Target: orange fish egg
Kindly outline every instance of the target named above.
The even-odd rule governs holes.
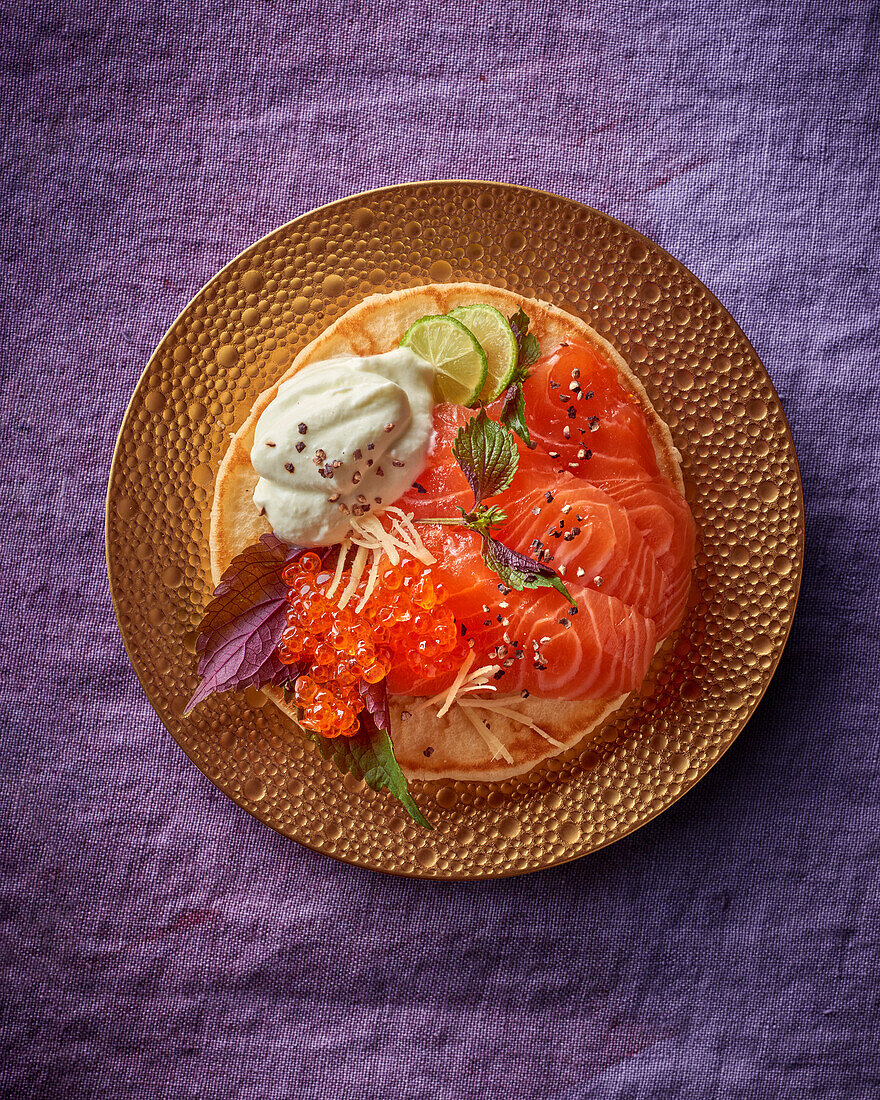
[[[309,552],[284,568],[282,576],[288,586],[287,622],[277,654],[284,664],[309,663],[309,673],[298,678],[293,696],[302,709],[301,720],[305,727],[328,737],[351,736],[358,731],[364,702],[357,688],[358,681],[377,685],[393,671],[414,682],[454,674],[467,654],[468,647],[459,640],[459,628],[451,611],[441,606],[446,594],[430,568],[404,554],[397,565],[386,565],[361,612],[354,611],[368,585],[365,575],[345,608],[338,608],[339,594],[346,589],[352,575],[344,570],[332,598],[326,595],[333,573],[323,570],[320,556]]]

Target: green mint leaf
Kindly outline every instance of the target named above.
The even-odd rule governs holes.
[[[525,403],[522,389],[522,385],[529,376],[531,365],[538,359],[540,352],[538,339],[534,334],[529,332],[530,320],[521,307],[508,321],[516,339],[518,348],[518,357],[516,369],[505,392],[500,418],[500,422],[511,431],[516,433],[531,450],[535,445],[531,440],[525,416]]]
[[[517,368],[513,381],[524,381],[528,374],[528,368],[538,359],[540,352],[538,339],[534,334],[529,332],[530,320],[521,308],[508,320],[518,345],[519,352]]]
[[[392,742],[387,730],[379,730],[368,710],[362,713],[360,733],[353,737],[329,738],[310,732],[324,758],[333,762],[339,770],[367,783],[375,792],[385,788],[399,801],[412,819],[424,828],[432,829],[431,825],[421,812],[410,793],[406,779],[395,757]]]
[[[514,382],[506,389],[499,421],[509,430],[516,433],[530,449],[534,449],[535,445],[531,440],[525,417],[525,404],[521,382]]]
[[[556,572],[546,565],[538,562],[508,547],[498,540],[481,532],[483,540],[482,556],[485,564],[496,574],[507,587],[520,591],[526,588],[553,587],[564,597],[569,605],[577,603],[571,595]]]
[[[467,526],[481,534],[490,534],[493,527],[503,524],[507,519],[507,513],[502,509],[494,505],[489,506],[482,506],[474,516],[466,520]]]
[[[537,338],[534,334],[530,333],[523,337],[520,353],[519,370],[527,370],[539,358],[540,352],[539,343]]]
[[[483,408],[479,413],[458,430],[452,450],[474,494],[475,506],[484,499],[501,493],[509,487],[516,471],[518,463],[518,453],[511,435],[501,424],[489,418]]]

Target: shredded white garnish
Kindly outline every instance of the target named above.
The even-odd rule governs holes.
[[[353,520],[350,535],[351,542],[372,555],[370,571],[364,591],[355,609],[357,613],[361,612],[372,594],[378,582],[379,572],[382,561],[387,556],[392,565],[397,565],[400,559],[395,542],[385,530],[377,517],[367,516],[360,519]]]
[[[472,693],[489,691],[494,692],[498,689],[493,685],[482,682],[470,684],[465,684],[460,687],[456,699],[452,702],[457,702],[463,697]],[[431,706],[435,706],[444,702],[446,699],[448,692],[444,691],[429,699],[426,699],[414,706],[413,711],[417,712]]]
[[[373,592],[378,581],[379,569],[383,556],[381,551],[373,551],[372,561],[367,583],[363,594],[355,609],[356,614],[360,614]]]
[[[351,541],[345,538],[340,545],[337,564],[334,576],[328,589],[326,595],[329,597],[334,594],[340,583],[344,570],[348,552],[351,547]]]
[[[399,549],[427,565],[435,564],[436,560],[425,547],[412,521],[413,516],[396,507],[389,507],[379,515],[370,515],[352,518],[350,536],[355,543],[374,550],[380,548],[384,550],[392,564],[396,565],[399,560]],[[382,522],[387,518],[389,527]]]
[[[378,518],[374,516],[366,516],[359,519],[353,520],[350,535],[353,543],[373,551],[386,554],[393,566],[399,563],[398,543],[384,527]]]
[[[343,609],[356,591],[366,566],[367,555],[372,554],[370,570],[364,590],[354,610],[360,614],[378,584],[380,566],[386,556],[393,567],[399,563],[401,550],[426,565],[434,564],[436,560],[425,547],[412,522],[412,516],[393,506],[379,515],[370,515],[352,518],[348,537],[342,542],[335,574],[326,595],[332,596],[338,587],[344,570],[348,550],[353,546],[358,547],[350,579],[337,604]],[[389,528],[385,527],[381,519],[388,516]]]
[[[413,557],[427,565],[435,564],[436,559],[427,549],[413,523],[413,515],[406,513],[396,507],[390,507],[383,513],[391,518],[392,531],[404,544]]]
[[[437,713],[438,718],[443,716],[450,709],[476,658],[476,652],[470,651],[463,662],[452,684],[448,690],[445,701]]]
[[[513,764],[513,757],[504,745],[489,729],[481,719],[468,709],[463,709],[464,716],[473,726],[493,754],[492,759],[497,759],[500,755],[508,764]]]
[[[344,609],[357,589],[366,566],[368,551],[365,547],[359,545],[352,566],[349,582],[342,594],[338,603],[340,609]]]
[[[466,694],[478,691],[497,691],[496,686],[488,683],[488,678],[500,669],[498,665],[486,665],[474,671],[469,671],[477,655],[471,650],[464,660],[450,688],[420,702],[413,710],[418,711],[440,704],[437,716],[442,717],[456,701]]]
[[[493,753],[492,759],[502,756],[508,763],[513,763],[513,758],[500,740],[488,729],[485,719],[475,712],[483,711],[489,714],[497,714],[533,730],[558,749],[565,746],[511,706],[510,696],[499,699],[488,698],[483,694],[476,698],[472,697],[474,693],[496,692],[497,686],[488,682],[489,678],[500,670],[497,664],[487,665],[471,671],[476,655],[472,650],[464,660],[452,684],[448,689],[422,701],[413,708],[413,712],[438,705],[437,718],[442,717],[454,705],[458,705],[467,720],[481,736]]]
[[[500,699],[458,699],[458,705],[465,710],[478,709],[498,714],[527,727],[546,739],[549,743],[558,748],[564,748],[564,745],[523,715],[510,707],[507,697]]]

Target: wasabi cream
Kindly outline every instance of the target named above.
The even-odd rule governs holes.
[[[423,470],[432,432],[434,368],[405,347],[384,354],[365,357],[345,356],[309,365],[279,387],[277,395],[258,420],[250,461],[260,477],[254,493],[254,504],[262,509],[278,537],[299,545],[329,545],[340,541],[348,533],[351,518],[382,511],[406,491]]]

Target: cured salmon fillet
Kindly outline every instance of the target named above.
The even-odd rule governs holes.
[[[659,635],[663,638],[680,625],[687,604],[695,555],[696,530],[691,512],[682,494],[667,479],[622,479],[600,482],[601,488],[624,508],[654,553],[660,569],[666,578],[663,609],[656,617]]]
[[[620,599],[648,617],[656,618],[664,606],[666,579],[651,548],[633,518],[613,496],[588,483],[563,475],[547,490],[536,489],[517,500],[515,512],[497,532],[497,536],[505,545],[548,564],[563,576],[569,589],[588,587]]]
[[[481,538],[473,532],[454,527],[427,526],[419,529],[426,546],[438,559],[433,571],[447,588],[447,603],[476,653],[476,665],[495,664],[502,666],[495,679],[500,693],[523,692],[574,700],[624,694],[636,688],[644,679],[656,645],[655,623],[614,597],[583,587],[573,592],[576,603],[569,606],[559,592],[550,588],[519,591],[507,589],[481,559]],[[395,693],[428,695],[447,687],[453,677],[427,685],[415,682],[404,666],[389,671],[389,690]]]
[[[482,539],[473,532],[450,526],[419,526],[424,543],[439,561],[435,568],[448,590],[450,606],[483,663],[514,662],[503,669],[500,689],[571,699],[600,697],[602,692],[627,692],[642,681],[655,644],[680,624],[686,606],[694,557],[695,531],[690,511],[678,488],[660,473],[643,408],[621,386],[616,370],[587,345],[571,341],[537,362],[524,386],[531,450],[517,438],[518,467],[510,487],[490,501],[507,515],[494,535],[509,547],[556,570],[575,600],[576,612],[568,614],[564,599],[555,588],[507,592],[481,558]],[[434,435],[425,470],[398,504],[420,520],[455,517],[472,509],[475,497],[452,451],[456,433],[475,413],[459,406],[441,405],[434,410]],[[446,683],[415,684],[403,666],[390,675],[390,689],[424,695],[442,690]],[[539,643],[547,659],[535,659],[534,643]],[[579,653],[583,671],[570,664]],[[501,402],[488,411],[498,419]]]
[[[607,478],[660,477],[659,471],[644,412],[636,400],[621,387],[614,365],[600,359],[594,350],[577,341],[562,345],[551,354],[537,361],[523,387],[528,428],[532,439],[551,457],[559,462],[558,468],[592,482]]]
[[[695,552],[695,527],[689,507],[676,486],[660,474],[644,411],[621,385],[615,368],[584,343],[571,340],[537,362],[524,386],[528,425],[533,439],[558,463],[556,469],[588,482],[611,497],[624,508],[652,551],[666,582],[661,603],[648,613],[654,616],[661,639],[680,624],[686,607]]]

